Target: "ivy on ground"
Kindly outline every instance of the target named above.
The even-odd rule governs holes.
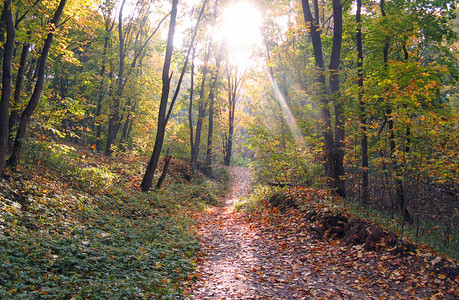
[[[0,204],[0,298],[31,299],[114,298],[145,299],[157,298],[174,299],[182,293],[183,285],[195,267],[194,261],[199,245],[189,228],[193,221],[185,212],[198,207],[223,188],[216,183],[200,185],[187,184],[178,189],[179,184],[170,184],[169,188],[160,192],[140,193],[135,182],[139,180],[142,168],[141,157],[125,157],[114,160],[101,160],[99,156],[83,149],[76,151],[73,147],[47,143],[28,142],[33,151],[28,152],[26,158],[35,162],[35,169],[24,169],[6,180],[1,181]],[[179,181],[184,163],[176,162],[176,171],[169,181]]]

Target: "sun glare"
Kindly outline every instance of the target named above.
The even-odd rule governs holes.
[[[229,6],[224,9],[217,34],[219,38],[224,39],[226,42],[229,56],[233,64],[237,65],[240,69],[245,69],[255,64],[252,54],[255,48],[262,45],[262,37],[261,33],[262,17],[255,5],[249,2],[238,2]]]

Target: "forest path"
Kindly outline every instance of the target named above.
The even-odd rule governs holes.
[[[203,255],[198,264],[198,280],[191,289],[188,299],[309,299],[368,299],[356,289],[335,280],[331,280],[326,276],[320,276],[315,268],[313,259],[309,261],[304,260],[299,253],[291,253],[287,247],[268,236],[269,234],[262,230],[258,221],[250,221],[240,212],[235,211],[233,207],[241,197],[249,196],[251,175],[247,168],[233,167],[231,171],[233,182],[231,191],[225,199],[225,207],[215,207],[200,216],[198,229],[201,235],[201,250]],[[305,245],[305,251],[318,245]]]
[[[231,168],[233,183],[231,191],[225,199],[225,206],[213,208],[199,215],[199,224],[197,228],[201,236],[201,255],[198,260],[197,282],[188,289],[188,299],[383,299],[459,299],[459,268],[456,263],[442,258],[423,247],[411,252],[406,249],[398,254],[395,248],[381,246],[378,251],[364,250],[363,245],[349,245],[339,239],[321,238],[316,236],[315,229],[318,225],[307,220],[308,212],[293,208],[282,211],[268,207],[262,214],[255,212],[251,214],[234,211],[233,206],[240,198],[250,195],[250,172],[245,168]],[[296,195],[294,189],[288,198],[303,200],[313,195],[324,197],[320,190],[306,189],[303,195],[300,189]]]

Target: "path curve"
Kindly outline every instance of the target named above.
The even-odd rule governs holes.
[[[257,222],[251,222],[241,213],[233,209],[235,203],[249,194],[251,177],[248,168],[234,167],[230,169],[233,180],[232,189],[225,199],[225,205],[221,207],[213,207],[199,217],[199,223],[198,230],[201,236],[201,248],[202,256],[198,260],[198,279],[187,299],[355,299],[373,299],[365,297],[359,291],[338,283],[329,282],[327,278],[317,276],[313,265],[295,257],[278,244],[264,238]]]

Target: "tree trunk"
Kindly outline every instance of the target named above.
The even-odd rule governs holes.
[[[345,197],[345,191],[344,166],[343,160],[344,156],[344,126],[342,116],[344,110],[344,106],[341,98],[339,82],[339,69],[340,55],[342,36],[342,8],[340,0],[333,0],[333,38],[332,51],[329,66],[331,73],[329,77],[329,81],[331,96],[327,95],[326,84],[326,80],[321,37],[321,31],[317,20],[313,18],[308,0],[302,0],[303,12],[308,32],[311,38],[313,46],[313,51],[317,72],[316,80],[318,89],[317,94],[320,104],[320,109],[322,125],[322,132],[324,139],[325,169],[327,176],[331,178],[332,187],[340,196]],[[330,98],[333,102],[335,113],[335,138],[332,130],[331,113],[329,108]]]
[[[365,104],[363,100],[364,92],[364,83],[363,60],[362,26],[361,21],[361,10],[362,2],[361,0],[357,0],[356,7],[357,7],[356,14],[356,22],[357,28],[356,37],[358,57],[357,58],[357,75],[358,79],[357,83],[358,87],[358,95],[360,115],[360,131],[361,153],[362,182],[361,201],[364,206],[368,206],[369,196],[369,179],[368,156],[368,148],[367,121],[365,109]]]
[[[3,175],[9,135],[8,124],[9,106],[12,87],[12,62],[15,43],[15,31],[12,10],[12,0],[8,0],[4,2],[4,7],[2,15],[2,22],[5,24],[7,37],[6,38],[6,42],[3,46],[4,50],[3,56],[2,75],[2,94],[0,100],[0,176]]]
[[[230,73],[228,76],[228,90],[229,92],[228,97],[229,113],[228,120],[229,118],[228,131],[228,135],[225,150],[224,165],[229,166],[231,162],[234,131],[235,110],[237,97],[239,88],[241,87],[244,76],[244,74],[239,80],[236,73],[233,77]]]
[[[324,146],[325,172],[328,177],[333,177],[331,163],[332,162],[331,151],[334,145],[333,134],[331,130],[331,114],[329,108],[329,100],[326,89],[326,81],[321,38],[321,31],[317,20],[313,19],[308,0],[302,0],[302,6],[306,24],[313,46],[313,55],[315,60],[316,70],[317,96],[320,103],[320,111],[322,126],[322,132],[324,140]]]
[[[37,71],[38,71],[37,79],[33,93],[29,102],[23,113],[21,115],[20,122],[11,155],[9,159],[8,163],[14,170],[18,164],[23,141],[30,118],[31,117],[39,102],[44,86],[47,59],[54,36],[56,28],[62,15],[67,0],[61,0],[52,20],[49,24],[49,32],[43,46]]]
[[[209,95],[209,102],[208,131],[207,147],[206,156],[206,164],[208,168],[210,173],[209,175],[212,174],[212,146],[213,148],[212,141],[213,135],[214,115],[214,98],[212,92],[210,97]]]
[[[124,148],[123,144],[127,143],[128,139],[128,131],[129,125],[131,122],[132,117],[131,116],[131,111],[128,111],[126,116],[126,120],[124,122],[123,128],[120,141],[120,143]]]
[[[125,42],[123,32],[123,13],[124,7],[126,0],[122,0],[122,1],[118,17],[118,25],[119,47],[119,68],[117,86],[116,92],[114,97],[111,103],[111,111],[110,111],[108,128],[106,146],[105,151],[105,155],[109,156],[112,152],[111,147],[115,140],[119,129],[120,115],[120,105],[124,84],[123,85],[124,77],[125,53]]]
[[[333,158],[332,163],[332,168],[333,172],[332,176],[334,185],[333,186],[339,196],[345,197],[345,181],[344,160],[345,138],[344,109],[344,104],[340,89],[339,74],[339,68],[341,48],[342,38],[342,6],[340,0],[333,0],[333,36],[332,51],[330,59],[329,68],[330,73],[329,82],[331,97],[334,103],[335,119],[335,141],[332,153]]]
[[[193,155],[191,159],[191,168],[193,171],[197,170],[197,164],[200,148],[200,143],[202,131],[203,122],[207,108],[207,107],[206,103],[200,102],[202,103],[199,103],[198,111],[198,115],[196,124],[196,128],[194,146],[194,150]]]
[[[386,115],[389,133],[389,138],[390,156],[392,160],[392,167],[395,173],[394,177],[396,188],[396,198],[397,208],[400,214],[406,222],[412,220],[409,213],[406,208],[405,201],[405,192],[404,190],[402,176],[400,168],[397,163],[395,155],[396,147],[394,129],[394,119],[392,113],[392,107],[390,103],[389,103],[386,109]],[[389,37],[387,37],[383,49],[383,54],[384,68],[387,73],[388,62],[389,46]],[[383,18],[386,17],[385,5],[385,1],[381,0],[380,3],[381,14]]]
[[[164,165],[163,170],[159,179],[156,185],[155,190],[160,190],[161,187],[166,177],[169,166],[172,156],[169,155],[169,150],[168,148],[167,153],[164,159]]]
[[[164,67],[162,79],[163,83],[163,87],[158,115],[158,128],[153,152],[142,182],[141,187],[142,191],[146,192],[151,188],[152,182],[157,165],[164,140],[167,123],[171,116],[174,105],[177,99],[184,76],[186,72],[190,54],[193,47],[195,38],[197,34],[198,28],[208,0],[205,0],[204,2],[195,26],[187,53],[175,91],[168,108],[168,101],[170,88],[170,84],[172,75],[169,76],[169,72],[173,49],[173,39],[174,35],[177,11],[177,6],[178,0],[172,0],[171,20],[169,28]]]
[[[157,165],[164,140],[165,131],[167,123],[166,112],[170,89],[170,67],[173,49],[173,43],[176,21],[178,0],[173,0],[168,35],[165,58],[162,76],[162,91],[158,116],[158,125],[154,148],[151,158],[147,166],[141,185],[141,190],[144,192],[149,191],[152,185],[154,175]]]
[[[229,98],[230,105],[229,110],[229,114],[228,119],[229,117],[228,132],[228,136],[226,144],[224,163],[225,166],[230,166],[232,153],[233,140],[234,128],[235,106],[236,98],[236,93],[234,90],[230,90]]]
[[[100,152],[102,148],[102,142],[101,138],[102,124],[101,116],[102,112],[102,106],[105,95],[106,85],[105,79],[106,63],[106,57],[108,50],[113,24],[111,27],[109,24],[108,17],[105,23],[106,23],[105,29],[104,46],[102,56],[101,68],[99,73],[100,79],[99,87],[98,92],[98,97],[96,110],[94,118],[95,119],[96,139],[96,150]]]
[[[5,43],[5,39],[6,29],[5,22],[3,21],[5,17],[5,9],[2,9],[2,14],[0,17],[0,45],[4,45]],[[2,65],[2,64],[4,56],[4,47],[0,47],[0,65],[1,67]],[[0,75],[1,77],[2,68],[0,67]]]
[[[214,108],[215,94],[217,86],[219,71],[220,73],[221,58],[224,48],[223,43],[220,48],[219,53],[217,54],[215,70],[214,71],[211,80],[212,85],[211,86],[209,94],[209,119],[208,138],[206,158],[206,163],[211,173],[212,173],[212,150],[213,146],[212,141],[214,118]]]
[[[191,73],[190,94],[190,99],[188,112],[188,116],[190,135],[190,150],[191,148],[190,162],[191,164],[191,161],[194,156],[195,147],[194,144],[194,130],[192,113],[193,109],[193,105],[194,87],[194,72],[195,64],[194,66],[195,56],[195,48],[193,48],[192,60],[191,69]]]
[[[24,43],[21,54],[19,66],[17,74],[14,94],[13,99],[13,107],[9,119],[9,132],[10,130],[8,141],[8,148],[11,149],[13,145],[13,137],[11,132],[17,123],[19,118],[19,107],[18,107],[21,103],[21,94],[23,87],[24,80],[24,76],[26,68],[27,59],[30,51],[30,43]]]
[[[208,72],[208,66],[210,55],[210,46],[211,42],[209,39],[206,52],[204,56],[204,64],[202,72],[202,78],[199,97],[198,114],[197,120],[195,137],[193,154],[191,158],[191,169],[196,171],[197,167],[197,161],[199,156],[200,146],[200,141],[201,137],[203,120],[207,109],[207,104],[205,101],[205,85]]]

